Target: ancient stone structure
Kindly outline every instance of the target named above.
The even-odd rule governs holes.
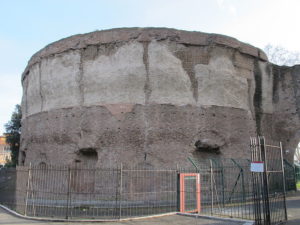
[[[292,160],[293,152],[300,138],[300,66],[282,67],[270,64],[265,54],[259,49],[226,36],[161,28],[128,28],[101,31],[77,35],[52,43],[35,54],[30,60],[22,76],[23,92],[22,109],[23,113],[20,163],[72,164],[106,166],[121,164],[164,166],[187,162],[187,156],[204,157],[220,157],[249,158],[249,136],[262,134],[269,138],[282,140],[285,149],[289,149],[289,153],[284,153],[287,159]]]

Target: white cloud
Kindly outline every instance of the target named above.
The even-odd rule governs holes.
[[[237,15],[237,9],[233,1],[217,0],[217,4],[219,8],[223,11],[232,15],[235,16]]]
[[[230,13],[235,16],[237,15],[237,11],[235,6],[231,5],[228,7]]]
[[[300,14],[298,13],[300,6],[300,1],[294,0],[285,1],[279,0],[268,0],[264,1],[253,1],[253,4],[257,4],[257,7],[245,12],[244,14],[240,14],[235,20],[223,27],[221,32],[239,39],[239,40],[247,42],[258,47],[263,48],[266,44],[270,43],[274,45],[280,45],[292,51],[300,51],[300,41],[299,43],[300,32],[298,23],[300,20]]]
[[[224,0],[217,0],[217,2],[218,6],[222,8],[224,3]]]

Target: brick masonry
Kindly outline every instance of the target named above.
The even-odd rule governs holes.
[[[32,56],[22,76],[23,92],[22,108],[23,114],[20,162],[37,164],[41,163],[58,164],[92,164],[98,166],[108,166],[122,163],[132,165],[168,166],[188,163],[187,156],[206,157],[244,158],[249,157],[249,136],[262,134],[269,138],[283,141],[284,148],[290,150],[285,156],[288,160],[292,160],[294,150],[300,139],[299,123],[300,115],[300,66],[280,67],[269,63],[264,53],[259,49],[227,36],[162,28],[122,28],[77,35],[52,43]]]

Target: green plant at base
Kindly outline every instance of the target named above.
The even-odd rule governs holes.
[[[300,181],[298,181],[296,185],[297,189],[300,190]]]

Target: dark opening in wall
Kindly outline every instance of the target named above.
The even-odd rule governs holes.
[[[44,162],[40,162],[39,165],[39,166],[41,169],[45,169],[47,166],[48,165]]]
[[[79,150],[79,154],[80,154],[87,157],[97,157],[98,154],[97,153],[96,149],[92,148],[84,148]]]
[[[23,166],[25,162],[26,156],[26,152],[25,151],[21,151],[20,158],[20,165]]]
[[[216,144],[212,143],[208,140],[204,139],[205,140],[197,140],[195,143],[196,151],[209,153],[220,154],[220,146],[219,146]]]
[[[77,152],[77,156],[75,160],[75,163],[77,163],[83,166],[95,166],[98,160],[98,154],[96,149],[92,148],[82,148]]]

